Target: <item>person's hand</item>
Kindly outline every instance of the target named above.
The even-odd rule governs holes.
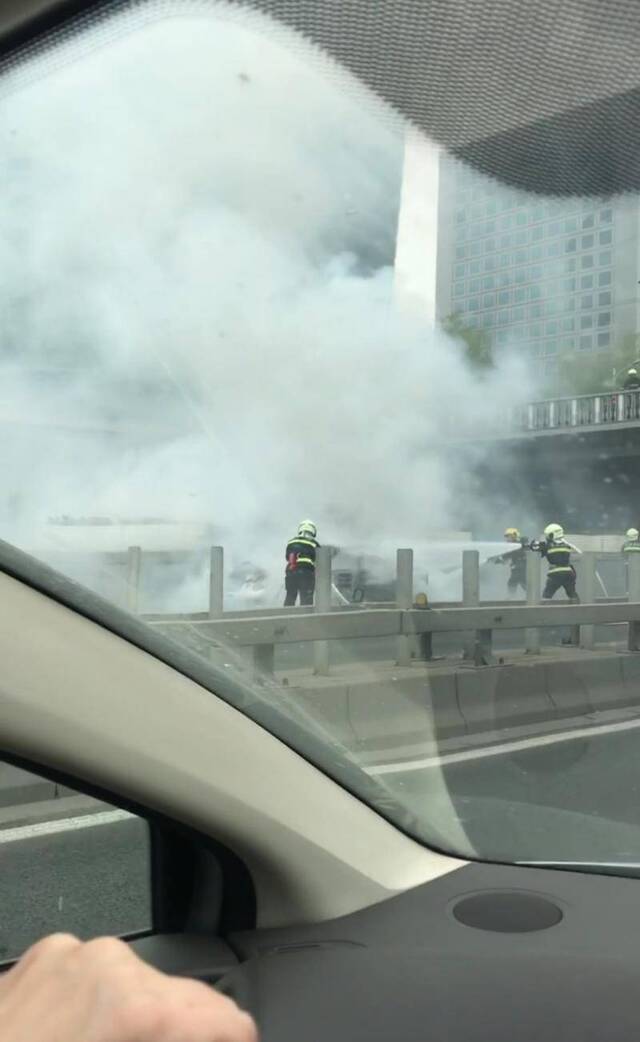
[[[10,971],[0,978],[0,1037],[3,1042],[258,1042],[254,1022],[230,1000],[202,983],[187,979],[168,977],[144,963],[121,941],[105,938],[83,943],[71,936],[61,934],[48,937],[32,947]]]

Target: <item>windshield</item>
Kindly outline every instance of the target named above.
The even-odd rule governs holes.
[[[225,697],[225,676],[251,695],[243,707],[282,737],[284,720],[314,737],[315,761],[419,839],[463,856],[634,871],[640,863],[638,663],[640,568],[635,441],[640,412],[638,196],[608,194],[573,168],[562,183],[562,146],[531,185],[521,135],[536,120],[533,92],[492,126],[465,125],[436,91],[420,129],[413,75],[401,71],[411,21],[400,18],[388,39],[389,71],[376,78],[373,45],[351,52],[340,33],[359,33],[328,3],[306,17],[303,5],[210,2],[110,5],[34,52],[5,63],[0,89],[3,194],[0,200],[3,539],[143,621],[157,654],[171,657],[176,642],[203,660],[212,691]],[[501,148],[485,145],[500,130]]]

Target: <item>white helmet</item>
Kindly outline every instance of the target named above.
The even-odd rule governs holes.
[[[310,537],[315,539],[317,534],[317,529],[315,523],[308,519],[301,522],[298,527],[298,535],[302,537]]]
[[[626,533],[627,538],[633,540],[638,540],[640,537],[640,533],[638,529],[634,528],[629,528]]]
[[[564,529],[558,523],[552,523],[547,525],[544,530],[544,534],[547,539],[554,540],[558,540],[564,538]]]

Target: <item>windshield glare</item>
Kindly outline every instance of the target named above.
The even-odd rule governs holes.
[[[420,839],[466,857],[598,867],[634,873],[640,860],[638,744],[636,603],[640,584],[630,432],[640,420],[640,383],[632,378],[638,347],[638,199],[530,195],[474,169],[428,139],[308,40],[273,19],[213,1],[196,6],[144,3],[77,31],[6,73],[0,105],[4,189],[0,203],[2,284],[3,538],[228,671],[326,740],[326,771],[339,759],[356,767],[369,788]]]

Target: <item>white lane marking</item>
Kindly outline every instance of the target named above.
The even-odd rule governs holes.
[[[0,845],[24,840],[92,827],[116,823],[134,817],[129,812],[114,809],[114,810],[74,817],[42,822],[5,829],[0,828]]]
[[[508,753],[522,751],[575,740],[580,738],[605,735],[640,728],[640,719],[606,725],[596,725],[567,732],[514,741],[486,747],[417,760],[384,764],[364,769],[371,775],[381,775],[407,772],[503,755]]]

